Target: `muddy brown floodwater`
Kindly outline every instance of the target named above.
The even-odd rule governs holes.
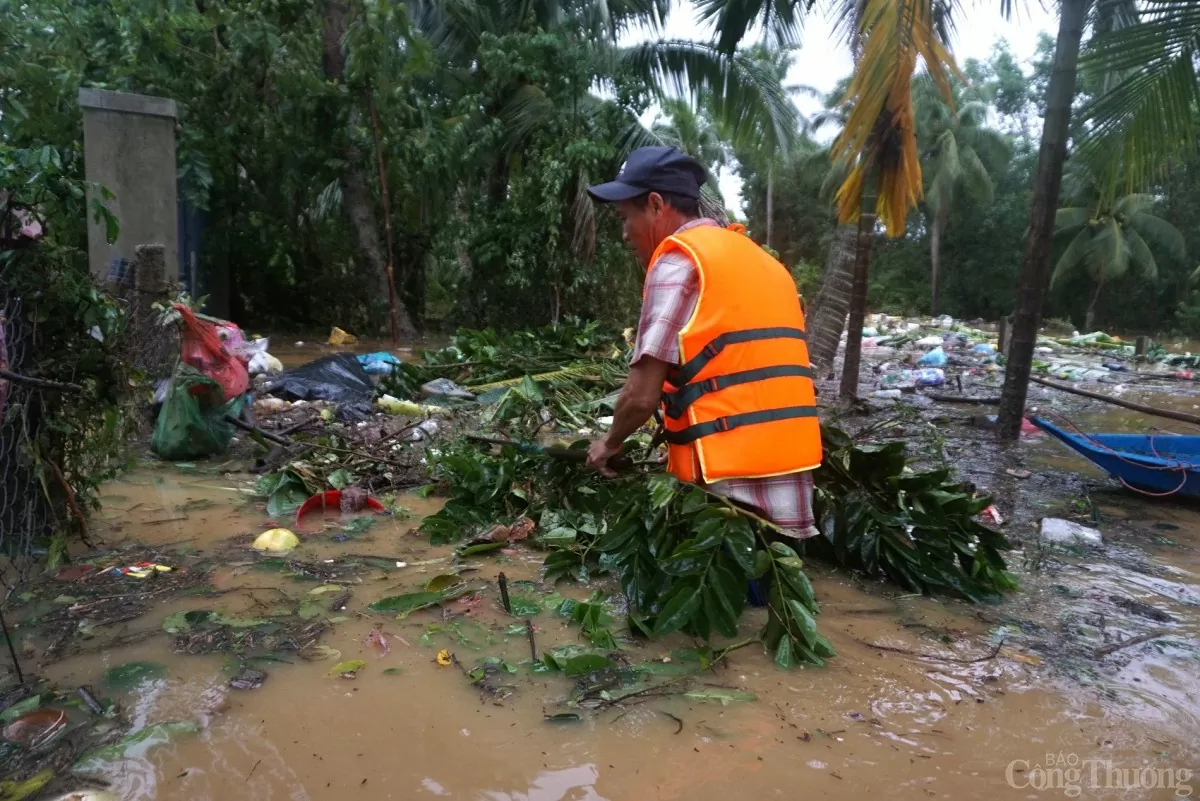
[[[211,584],[229,592],[218,599],[175,598],[131,625],[146,626],[146,639],[120,649],[65,660],[46,669],[49,679],[92,683],[107,668],[138,659],[165,663],[168,675],[119,698],[138,728],[162,721],[195,720],[201,730],[152,749],[133,749],[104,771],[123,798],[192,801],[238,799],[456,799],[546,801],[617,799],[1032,799],[1047,798],[1162,799],[1191,796],[1200,764],[1200,667],[1195,646],[1200,606],[1200,514],[1184,507],[1142,504],[1131,519],[1140,524],[1166,523],[1172,544],[1115,542],[1056,571],[1021,570],[1028,558],[1013,554],[1024,589],[1002,605],[976,607],[909,596],[809,564],[823,610],[818,624],[840,654],[826,669],[778,670],[757,646],[739,649],[705,680],[753,692],[757,700],[721,706],[672,695],[629,709],[585,714],[579,723],[545,723],[571,691],[569,680],[520,668],[508,698],[482,698],[458,669],[437,665],[436,651],[448,647],[467,666],[485,655],[528,661],[528,640],[502,633],[509,621],[489,592],[454,625],[438,633],[439,612],[427,609],[402,620],[367,614],[366,603],[415,588],[443,570],[450,553],[406,532],[437,503],[415,497],[402,499],[414,518],[382,521],[353,543],[306,538],[296,554],[312,562],[347,552],[382,555],[408,566],[363,577],[349,606],[320,642],[367,664],[352,681],[325,677],[333,662],[270,663],[266,683],[254,691],[231,690],[226,656],[174,654],[159,625],[173,611],[204,608],[244,614],[270,604],[277,591],[300,597],[315,586],[251,568],[249,551],[231,549],[230,539],[261,531],[267,521],[242,479],[191,474],[164,467],[137,471],[107,488],[99,535],[110,545],[139,542],[222,555]],[[1114,592],[1163,608],[1175,618],[1170,638],[1077,663],[1044,647],[1063,626],[1089,626],[1086,603]],[[507,556],[479,558],[477,577],[492,583],[501,569],[513,580],[539,580],[540,553],[520,548]],[[548,612],[535,617],[539,647],[578,641],[578,631]],[[636,659],[654,658],[691,643],[683,636],[643,646]],[[378,622],[391,638],[391,652],[380,658],[363,640]],[[743,634],[757,630],[762,616],[751,613],[743,620]],[[1028,457],[1036,461],[1051,446],[1035,443]],[[1108,633],[1126,637],[1120,621],[1110,620]],[[558,587],[564,595],[586,596],[586,588]]]

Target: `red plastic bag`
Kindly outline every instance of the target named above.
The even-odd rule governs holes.
[[[220,385],[224,394],[224,401],[229,401],[245,393],[249,385],[249,376],[245,365],[228,351],[223,344],[214,324],[201,320],[186,305],[174,304],[174,308],[179,312],[183,326],[181,360]]]

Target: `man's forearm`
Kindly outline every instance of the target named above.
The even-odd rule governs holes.
[[[656,403],[647,404],[644,400],[626,396],[630,393],[623,392],[618,400],[614,414],[614,421],[605,439],[609,447],[618,448],[630,436],[638,430],[652,416],[655,409]]]

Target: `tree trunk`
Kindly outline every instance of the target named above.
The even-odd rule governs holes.
[[[372,295],[377,298],[387,297],[390,288],[388,264],[380,238],[373,196],[361,166],[361,153],[350,143],[343,149],[343,157],[347,164],[340,178],[344,208],[354,229],[369,270],[368,278]],[[323,65],[326,77],[340,84],[344,80],[345,58],[340,45],[347,29],[348,4],[339,0],[326,0],[323,37]],[[416,331],[406,308],[399,308],[396,312],[398,332],[405,337],[415,337]],[[347,142],[352,134],[347,132]]]
[[[940,303],[940,256],[941,238],[948,221],[948,208],[949,200],[944,193],[938,200],[938,206],[933,219],[931,230],[931,315],[935,317],[939,315]]]
[[[847,322],[847,343],[844,357],[840,393],[841,399],[850,400],[857,398],[861,357],[862,331],[865,319],[869,270],[875,234],[876,212],[876,177],[873,170],[867,179],[869,188],[863,192],[857,235],[853,285]]]
[[[773,223],[774,211],[773,206],[774,196],[773,179],[774,163],[772,162],[768,167],[767,176],[766,199],[766,232],[765,243],[767,248],[773,248]]]
[[[1085,324],[1084,329],[1086,334],[1094,330],[1093,325],[1095,315],[1095,311],[1101,292],[1103,284],[1100,280],[1097,283],[1085,314]]]
[[[1074,97],[1080,41],[1089,0],[1063,0],[1060,4],[1060,23],[1051,78],[1047,89],[1046,106],[1030,219],[1029,229],[1019,282],[1010,353],[1007,365],[997,428],[1000,439],[1015,441],[1019,435],[1043,304],[1048,285],[1054,219],[1059,197],[1068,141],[1071,109]]]
[[[831,370],[845,323],[852,287],[857,227],[850,225],[838,225],[830,245],[821,285],[810,306],[811,313],[807,322],[808,340],[810,360],[814,368],[823,372]]]

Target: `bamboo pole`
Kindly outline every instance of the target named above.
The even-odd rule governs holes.
[[[1190,414],[1167,409],[1163,409],[1129,401],[1121,400],[1105,394],[1080,389],[1033,376],[1028,378],[1032,382],[1062,391],[1101,401],[1148,415],[1161,417],[1200,426],[1200,416]]]

